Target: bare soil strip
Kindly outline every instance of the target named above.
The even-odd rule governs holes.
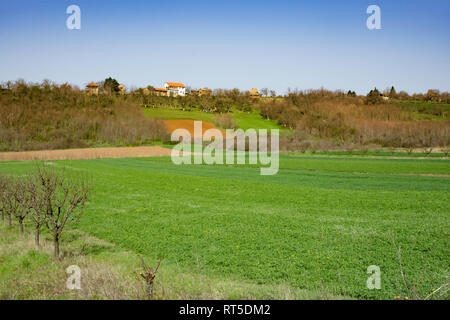
[[[171,155],[171,149],[164,148],[159,146],[153,146],[149,147],[127,147],[105,148],[92,148],[78,149],[56,150],[27,151],[21,152],[6,152],[0,153],[0,161],[12,161],[35,160],[64,160],[69,159],[73,160],[82,159],[113,158],[142,157],[169,156]]]
[[[191,137],[197,137],[194,133],[194,120],[164,120],[167,130],[170,133],[177,129],[184,129],[189,131]],[[208,122],[202,121],[202,136],[207,130],[212,129],[216,129],[220,131],[223,135],[225,137],[226,135],[225,131],[216,127],[214,124]]]

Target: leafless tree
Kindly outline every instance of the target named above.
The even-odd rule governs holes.
[[[45,165],[37,165],[37,176],[39,181],[43,199],[45,206],[46,224],[54,240],[54,255],[55,259],[59,259],[59,242],[64,229],[66,226],[79,220],[81,216],[83,207],[88,198],[90,186],[87,179],[70,177],[64,174],[64,172],[58,172],[49,168]]]
[[[144,271],[140,273],[140,276],[146,281],[147,291],[147,295],[149,299],[151,299],[153,295],[153,284],[161,261],[160,262],[159,260],[154,270],[151,266],[147,266],[144,261],[143,257],[141,257],[141,263],[143,270]]]
[[[40,244],[40,230],[42,226],[46,224],[47,218],[47,203],[45,193],[42,187],[42,182],[40,172],[37,167],[36,174],[30,175],[26,181],[26,185],[24,186],[24,190],[27,194],[29,198],[30,203],[29,204],[31,209],[28,217],[32,220],[35,228],[35,243],[38,248]]]
[[[269,90],[268,88],[262,88],[261,90],[260,88],[261,95],[265,96],[266,97],[268,96]]]
[[[12,217],[16,215],[16,213],[20,208],[19,209],[19,204],[16,200],[15,193],[15,187],[14,185],[15,183],[12,179],[7,177],[5,180],[6,184],[6,188],[5,188],[3,193],[2,200],[3,206],[2,204],[3,210],[1,211],[5,212],[8,219],[8,223],[9,227],[12,227]]]
[[[32,198],[31,194],[27,192],[27,188],[28,180],[27,178],[19,178],[12,182],[10,188],[10,200],[12,204],[15,209],[11,211],[11,212],[18,221],[21,233],[24,234],[24,221],[32,209]]]
[[[7,214],[6,209],[6,196],[9,183],[9,179],[4,175],[0,175],[0,209],[2,217],[2,221],[4,221]]]

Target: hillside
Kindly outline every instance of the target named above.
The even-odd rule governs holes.
[[[57,85],[46,82],[39,84],[29,84],[19,81],[0,91],[0,151],[16,151],[108,146],[137,146],[169,141],[170,133],[162,120],[200,120],[208,122],[222,129],[232,128],[251,129],[281,129],[280,147],[284,151],[329,151],[333,150],[362,151],[391,148],[402,149],[410,153],[419,148],[428,154],[437,148],[444,154],[448,154],[450,143],[450,104],[443,100],[445,95],[435,101],[419,96],[396,97],[387,101],[369,96],[364,97],[323,90],[297,91],[274,98],[253,98],[237,90],[222,90],[211,96],[162,97],[145,94],[139,91],[123,95],[113,94],[101,94],[93,97],[68,84]]]

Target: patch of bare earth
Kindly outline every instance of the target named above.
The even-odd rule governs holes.
[[[172,150],[158,146],[151,146],[149,147],[128,147],[106,148],[92,148],[78,149],[56,150],[25,151],[23,152],[6,152],[0,153],[0,161],[12,161],[35,160],[58,160],[73,159],[71,160],[84,159],[111,158],[142,157],[170,156]]]
[[[198,136],[195,131],[194,128],[194,120],[164,120],[168,132],[171,133],[175,130],[178,129],[184,129],[190,132],[191,137],[196,137]],[[224,131],[217,128],[217,127],[212,124],[208,122],[202,121],[202,132],[198,135],[203,135],[207,130],[212,129],[217,129],[219,130],[225,135]]]

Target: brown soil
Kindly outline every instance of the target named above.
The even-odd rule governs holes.
[[[29,160],[49,160],[78,159],[112,158],[140,157],[169,156],[171,155],[171,149],[164,148],[159,146],[152,146],[150,147],[131,147],[109,148],[94,148],[78,149],[56,150],[27,151],[21,152],[6,152],[0,153],[0,161]]]
[[[189,131],[192,138],[193,136],[194,138],[194,120],[164,120],[165,123],[168,131],[170,133],[177,129],[185,129]],[[217,129],[221,131],[224,136],[225,136],[225,132],[223,130],[219,129],[211,123],[202,121],[202,136],[206,130],[211,129]]]

